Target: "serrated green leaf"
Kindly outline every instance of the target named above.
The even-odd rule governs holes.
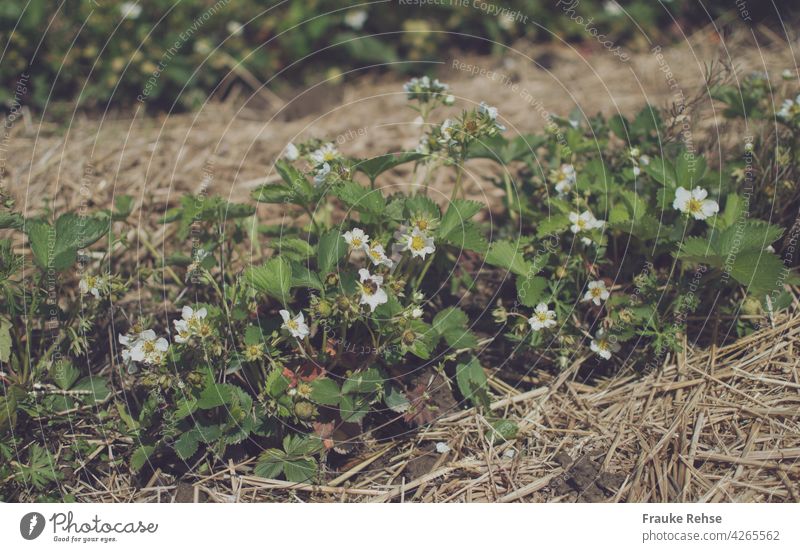
[[[378,217],[386,207],[386,202],[379,189],[370,190],[353,181],[344,181],[333,188],[332,194],[340,199],[349,207],[358,212],[364,212]]]
[[[342,421],[350,423],[360,422],[365,417],[369,410],[369,399],[363,395],[343,395],[340,402],[339,409]]]
[[[474,335],[467,327],[469,323],[468,317],[460,308],[454,307],[449,307],[439,312],[434,318],[433,323],[433,330],[443,337],[448,345],[454,349],[472,348],[477,346],[477,339]]]
[[[279,476],[283,471],[283,463],[285,456],[284,452],[278,449],[265,449],[259,456],[259,460],[254,469],[254,474],[259,477],[273,479]]]
[[[310,397],[315,403],[330,406],[336,406],[339,404],[341,396],[341,392],[336,382],[329,378],[318,378],[311,383],[312,391]]]
[[[788,270],[780,258],[772,253],[764,251],[746,251],[735,256],[730,273],[739,283],[746,287],[749,294],[759,297],[770,293],[779,287],[784,280]]]
[[[466,222],[463,226],[459,226],[450,233],[447,238],[442,239],[442,241],[456,247],[460,250],[464,250],[473,251],[484,255],[487,250],[488,243],[481,230],[472,222]]]
[[[678,257],[683,260],[687,260],[693,262],[702,262],[711,264],[714,266],[719,266],[722,260],[715,247],[714,241],[704,237],[691,237],[686,239],[681,243]]]
[[[51,376],[55,384],[62,390],[69,390],[77,380],[81,372],[70,362],[66,360],[61,360],[54,363],[51,369]]]
[[[386,154],[371,158],[358,161],[353,168],[367,175],[372,182],[381,174],[405,163],[415,161],[424,158],[423,154],[415,152],[403,152],[399,154]]]
[[[297,262],[292,262],[292,275],[291,288],[309,288],[321,291],[323,290],[323,286],[322,282],[317,274],[311,270],[304,264]]]
[[[477,405],[488,406],[489,403],[487,391],[486,391],[488,383],[485,373],[477,358],[473,357],[466,363],[461,363],[456,366],[456,381],[462,395]]]
[[[378,369],[374,368],[370,368],[353,375],[344,381],[342,386],[341,393],[345,395],[354,394],[365,394],[377,392],[381,387],[385,380]]]
[[[102,376],[87,376],[70,388],[74,391],[88,391],[89,393],[80,395],[81,401],[87,404],[97,404],[107,399],[110,394],[107,379]]]
[[[410,406],[410,403],[406,395],[396,387],[387,384],[384,397],[384,402],[387,407],[394,412],[401,413],[407,411]]]
[[[531,272],[531,265],[523,257],[521,249],[519,245],[506,241],[496,241],[491,244],[485,257],[486,263],[495,266],[506,269],[517,275],[526,276]]]
[[[244,280],[258,291],[266,294],[286,304],[291,286],[292,274],[292,268],[290,263],[286,260],[280,257],[273,257],[267,261],[264,265],[257,267],[250,267],[245,270],[244,276]]]
[[[761,251],[781,237],[784,229],[759,220],[742,220],[725,229],[720,235],[717,247],[719,253],[723,256],[733,255],[747,251]]]
[[[692,189],[700,184],[706,173],[707,167],[704,157],[685,150],[678,154],[675,164],[675,175],[678,185],[688,189]]]
[[[317,266],[320,274],[324,275],[332,271],[347,251],[347,244],[337,228],[335,228],[322,235],[318,244],[317,255]]]
[[[4,363],[8,363],[10,359],[11,347],[12,341],[10,333],[11,323],[4,319],[0,319],[0,361]]]
[[[275,168],[280,175],[285,185],[292,193],[292,197],[297,201],[310,201],[313,197],[316,189],[296,167],[286,160],[282,159],[276,163]]]
[[[154,451],[155,447],[147,445],[143,445],[136,448],[133,454],[131,455],[130,464],[131,469],[135,472],[140,472]]]
[[[317,464],[314,459],[306,458],[294,459],[284,461],[283,466],[283,471],[288,481],[299,483],[305,483],[313,480],[317,472]]]
[[[546,279],[540,276],[534,276],[530,278],[519,276],[516,282],[518,298],[521,304],[527,307],[535,307],[543,298],[543,293],[546,288],[548,283]]]
[[[303,261],[314,255],[314,248],[306,241],[302,239],[289,237],[284,237],[272,245],[281,256],[291,261]]]
[[[33,219],[25,222],[25,230],[28,235],[34,258],[40,268],[61,271],[68,269],[76,260],[78,250],[89,246],[99,240],[109,229],[109,218],[105,216],[91,216],[83,217],[73,213],[65,213],[57,219],[54,226],[41,219]]]
[[[659,157],[654,157],[650,163],[644,166],[646,172],[655,180],[668,188],[673,189],[677,187],[677,178],[674,166],[670,161]]]
[[[194,455],[198,450],[200,441],[198,432],[195,430],[191,430],[183,433],[174,443],[174,449],[179,458],[186,461]]]
[[[558,235],[564,232],[570,226],[570,222],[568,216],[563,214],[555,214],[547,218],[540,220],[537,225],[536,235],[540,238],[549,235]]]
[[[717,228],[720,230],[724,230],[737,222],[742,215],[744,211],[742,198],[738,194],[732,193],[727,196],[724,211],[717,216]]]
[[[437,231],[437,235],[441,238],[447,240],[452,241],[460,236],[453,236],[454,233],[461,234],[466,223],[476,214],[480,211],[483,206],[480,202],[460,199],[456,199],[451,202],[443,217],[440,225]]]

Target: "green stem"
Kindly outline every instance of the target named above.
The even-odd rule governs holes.
[[[453,202],[457,197],[460,192],[463,171],[462,166],[463,161],[459,162],[457,170],[456,181],[450,198],[450,202]]]

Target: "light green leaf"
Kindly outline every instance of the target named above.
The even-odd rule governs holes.
[[[451,202],[441,221],[437,234],[441,238],[451,241],[458,238],[463,233],[462,229],[471,218],[480,211],[483,206],[480,202],[461,199],[456,199]],[[458,233],[458,237],[453,235]]]
[[[292,268],[290,263],[286,260],[280,257],[273,257],[260,267],[250,267],[245,270],[244,277],[245,281],[251,285],[257,290],[270,296],[286,304],[291,286],[292,276]]]
[[[66,360],[59,360],[52,365],[51,372],[51,377],[58,387],[63,390],[69,390],[77,380],[80,374],[79,370],[70,362]]]
[[[8,363],[10,359],[11,347],[12,342],[10,333],[11,323],[5,319],[0,319],[0,362]]]
[[[191,430],[183,433],[174,443],[174,449],[179,458],[185,461],[194,455],[198,450],[200,441],[198,432],[195,430]]]
[[[364,212],[372,215],[379,216],[386,207],[385,200],[379,189],[371,190],[353,181],[345,181],[333,188],[332,194],[340,199],[348,206],[358,212]]]
[[[329,378],[318,378],[311,383],[312,391],[310,397],[315,403],[330,406],[336,406],[339,404],[341,396],[341,392],[336,382]]]
[[[137,447],[131,457],[130,462],[131,469],[135,472],[139,472],[147,461],[154,451],[155,447],[147,445]]]
[[[284,452],[278,449],[271,448],[263,451],[259,457],[259,460],[254,469],[254,474],[259,477],[273,479],[279,476],[283,471],[283,465],[285,456]]]
[[[530,273],[531,269],[530,263],[524,260],[520,246],[516,244],[506,241],[496,241],[491,244],[485,258],[485,260],[488,264],[506,269],[519,276],[526,276]]]
[[[485,373],[477,358],[473,357],[466,363],[461,363],[456,366],[456,381],[460,391],[464,397],[470,400],[475,404],[485,406],[489,405],[488,395],[486,390],[488,383]]]
[[[439,312],[434,318],[433,323],[433,328],[438,334],[442,336],[450,347],[454,349],[472,348],[477,346],[477,339],[474,335],[467,327],[470,321],[464,311],[456,307],[449,307]]]
[[[283,462],[283,471],[286,476],[287,480],[298,483],[305,483],[313,480],[317,472],[317,464],[315,460],[311,458],[303,458],[299,459],[288,459]]]
[[[332,271],[347,251],[347,244],[337,228],[335,228],[322,235],[319,242],[317,252],[317,266],[320,274],[324,275]]]
[[[110,394],[107,379],[102,376],[89,376],[84,378],[74,385],[70,390],[77,391],[89,391],[90,393],[80,396],[81,400],[86,404],[99,403],[107,399]]]
[[[521,304],[527,307],[535,307],[542,299],[543,293],[547,286],[547,280],[540,276],[534,276],[529,279],[521,276],[516,280],[518,298]]]
[[[355,164],[355,169],[367,175],[370,180],[374,181],[381,173],[385,172],[405,163],[422,159],[425,155],[415,152],[405,152],[398,154],[387,154],[359,161]]]

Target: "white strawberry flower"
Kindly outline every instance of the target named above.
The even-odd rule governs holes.
[[[184,306],[182,310],[182,318],[179,320],[174,320],[173,324],[177,333],[175,338],[175,342],[180,343],[185,343],[193,336],[201,333],[202,321],[207,317],[207,310],[204,306],[196,311],[189,306]]]
[[[394,264],[392,260],[386,256],[384,247],[380,244],[371,244],[364,247],[367,255],[373,263],[378,266],[383,265],[391,268]]]
[[[479,109],[479,113],[489,118],[494,124],[497,129],[503,131],[507,129],[497,121],[498,113],[498,108],[487,105],[485,102],[480,102]]]
[[[379,275],[371,275],[368,270],[361,268],[359,272],[360,281],[359,286],[361,290],[361,304],[367,304],[373,313],[377,305],[387,303],[388,297],[386,293],[381,287],[383,283],[383,277]]]
[[[361,228],[355,228],[351,231],[346,231],[343,236],[347,244],[353,249],[363,249],[369,245],[369,237]]]
[[[299,155],[299,150],[294,144],[290,142],[284,149],[283,156],[286,160],[290,161],[294,161],[298,159]]]
[[[124,346],[122,353],[122,357],[125,362],[131,362],[142,363],[146,365],[156,365],[161,363],[164,357],[164,353],[169,349],[169,343],[164,337],[157,337],[153,330],[149,329],[143,331],[138,334],[133,336],[120,334],[118,337],[119,343]]]
[[[322,164],[322,166],[318,168],[314,176],[314,180],[316,185],[320,185],[320,184],[324,183],[331,170],[330,166],[327,162]]]
[[[542,302],[537,305],[535,309],[532,317],[528,319],[528,321],[533,331],[539,331],[543,329],[548,329],[556,325],[556,315],[555,311],[549,309],[548,305]]]
[[[101,276],[89,275],[85,275],[79,282],[79,291],[84,295],[91,293],[96,299],[100,299],[101,295],[107,288],[107,282],[105,278]]]
[[[328,143],[311,153],[310,157],[313,163],[318,166],[327,164],[338,159],[340,155],[338,151],[332,143]]]
[[[562,164],[559,170],[555,172],[554,178],[556,182],[555,188],[558,194],[563,196],[568,194],[576,183],[576,174],[574,166],[571,164]]]
[[[596,219],[592,212],[588,210],[586,210],[582,213],[573,212],[569,214],[569,219],[572,224],[570,228],[573,233],[577,234],[581,232],[587,232],[594,229],[603,227],[605,221]]]
[[[428,254],[433,254],[435,250],[434,240],[426,234],[417,228],[414,228],[411,233],[404,236],[403,249],[411,252],[412,257],[419,257],[424,260]]]
[[[441,138],[439,142],[446,146],[450,144],[453,140],[452,132],[455,127],[455,123],[450,119],[446,119],[440,127],[440,132]]]
[[[140,15],[142,11],[142,6],[136,2],[123,2],[119,8],[121,14],[124,19],[128,19],[132,20],[137,19]]]
[[[599,280],[588,282],[588,288],[582,300],[583,302],[592,301],[595,305],[599,305],[610,296],[610,294],[603,280]]]
[[[303,339],[309,335],[309,328],[304,320],[304,316],[302,312],[293,317],[289,311],[285,310],[280,310],[279,313],[283,320],[281,328],[288,331],[291,335],[293,337],[297,339]]]
[[[719,206],[717,202],[706,198],[708,193],[704,188],[697,187],[690,191],[680,186],[675,193],[675,199],[673,203],[673,207],[681,212],[692,216],[697,220],[703,220],[716,214],[719,210]]]
[[[415,319],[420,319],[423,315],[423,309],[419,307],[414,307],[411,311],[411,317]]]
[[[615,339],[609,339],[603,329],[599,329],[596,333],[594,338],[590,344],[590,349],[604,359],[609,360],[613,354],[620,350],[620,346]]]
[[[344,20],[347,25],[356,30],[360,30],[362,28],[368,17],[367,11],[363,9],[358,9],[356,10],[351,10],[346,13]]]

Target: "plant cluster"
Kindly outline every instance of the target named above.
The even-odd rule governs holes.
[[[787,176],[797,162],[797,126],[787,104],[770,113],[766,88],[741,108],[723,87],[714,92],[730,101],[729,116],[764,122],[762,132],[712,168],[704,156],[665,134],[664,114],[648,106],[634,118],[558,119],[546,133],[506,138],[500,112],[485,103],[456,112],[446,85],[425,77],[405,85],[410,104],[426,121],[418,149],[363,159],[347,156],[320,139],[287,145],[275,168],[281,179],[253,190],[253,203],[231,203],[216,197],[187,195],[162,218],[191,249],[153,258],[135,262],[127,253],[131,197],[119,196],[111,210],[23,218],[5,196],[0,226],[12,235],[0,243],[0,383],[0,446],[3,498],[53,490],[64,473],[54,467],[53,449],[27,441],[34,423],[55,429],[75,416],[91,416],[96,426],[130,445],[127,455],[104,459],[138,473],[159,466],[175,472],[232,455],[258,453],[255,474],[298,481],[316,481],[330,456],[350,454],[365,438],[424,425],[460,405],[475,405],[488,420],[486,438],[493,442],[516,438],[516,425],[491,414],[489,379],[497,373],[563,368],[580,358],[605,369],[625,363],[647,370],[649,361],[680,350],[696,312],[705,320],[732,318],[731,335],[743,335],[758,326],[752,315],[769,317],[790,305],[783,285],[797,282],[791,236],[782,243],[783,228],[755,216],[793,191],[754,187],[755,174],[766,184]],[[494,162],[500,170],[493,182],[505,192],[505,211],[486,226],[482,204],[463,197],[464,166],[477,158]],[[298,213],[297,224],[286,228],[259,224],[257,204],[276,204]],[[412,163],[419,180],[411,191],[383,192],[393,168]],[[453,178],[448,202],[433,201],[430,186],[440,170]],[[89,443],[79,440],[62,447],[57,463],[85,456]],[[24,253],[12,245],[21,235],[27,239]],[[782,145],[776,158],[769,157],[776,140]],[[451,115],[432,120],[445,108]],[[776,117],[782,127],[768,130]]]
[[[352,68],[388,64],[405,71],[412,70],[396,63],[401,60],[423,60],[450,46],[480,52],[506,53],[502,45],[522,37],[534,40],[551,40],[553,34],[567,40],[592,40],[583,27],[563,12],[572,5],[583,19],[590,19],[619,41],[632,39],[630,20],[650,30],[649,40],[655,40],[652,30],[672,25],[676,17],[684,30],[699,18],[704,21],[732,9],[729,1],[715,0],[700,6],[689,0],[675,0],[664,6],[641,0],[587,0],[557,3],[534,0],[513,0],[503,4],[504,12],[486,12],[489,2],[424,4],[417,1],[369,4],[354,0],[298,0],[271,6],[255,0],[200,0],[175,4],[174,0],[114,0],[103,2],[69,2],[54,11],[49,0],[33,0],[24,3],[6,2],[0,9],[0,39],[6,45],[0,70],[0,102],[32,104],[53,111],[52,100],[79,101],[81,106],[100,110],[109,103],[128,106],[139,100],[159,109],[193,108],[205,102],[207,90],[226,89],[231,80],[270,80],[277,72],[285,82],[290,74],[299,83],[316,74],[335,80]]]

